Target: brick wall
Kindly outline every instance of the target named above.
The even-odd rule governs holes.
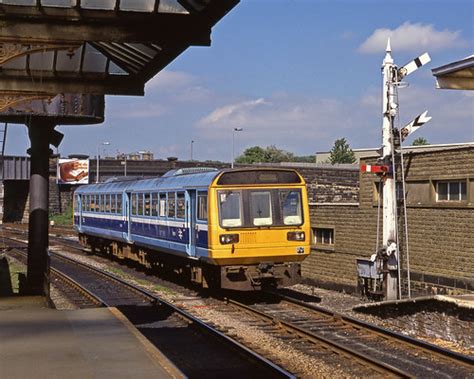
[[[419,183],[423,186],[430,186],[428,193],[433,193],[435,180],[464,179],[468,181],[468,200],[459,204],[438,204],[433,194],[421,203],[408,204],[407,212],[409,236],[409,247],[412,287],[427,292],[441,292],[445,293],[469,291],[474,291],[474,180],[474,148],[467,147],[409,154],[405,155],[407,188],[410,192],[410,183]],[[311,255],[303,264],[303,274],[313,281],[333,287],[355,288],[357,281],[355,259],[360,256],[368,257],[375,251],[376,237],[377,204],[374,191],[378,178],[372,174],[360,174],[360,185],[359,206],[327,205],[318,203],[311,207],[312,226],[334,227],[335,241],[334,246],[324,249],[320,246],[315,246]],[[405,259],[406,253],[403,243],[401,253]],[[406,270],[406,258],[401,267]],[[375,163],[375,158],[365,163]]]
[[[17,222],[24,223],[28,222],[29,206],[29,182],[25,180],[6,180],[4,183],[3,215],[3,222]]]

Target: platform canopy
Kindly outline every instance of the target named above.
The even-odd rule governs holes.
[[[474,90],[474,55],[466,58],[434,69],[431,71],[437,80],[437,88],[446,89]]]
[[[0,94],[8,95],[75,93],[102,95],[112,94],[121,95],[144,95],[144,84],[190,46],[210,46],[211,28],[237,4],[240,0],[0,0]]]

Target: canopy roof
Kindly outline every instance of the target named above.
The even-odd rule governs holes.
[[[69,92],[74,93],[136,95],[143,95],[145,83],[191,45],[209,46],[212,27],[237,4],[240,0],[0,0],[0,91],[11,93],[39,92],[52,94]]]
[[[473,55],[462,60],[450,63],[449,64],[432,69],[433,74],[437,80],[437,87],[443,89],[451,89],[474,90],[474,55]]]

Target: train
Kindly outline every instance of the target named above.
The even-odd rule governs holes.
[[[84,185],[77,188],[74,194],[74,224],[81,244],[93,253],[109,254],[119,259],[129,259],[151,269],[175,272],[187,276],[190,281],[203,287],[247,291],[253,291],[268,287],[281,287],[293,285],[301,281],[301,262],[310,254],[310,220],[307,191],[304,179],[297,171],[291,169],[261,168],[216,169],[198,167],[171,170],[161,177],[131,180],[112,180],[103,183]]]

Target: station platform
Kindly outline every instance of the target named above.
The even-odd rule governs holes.
[[[33,378],[37,379],[50,378],[86,379],[91,378],[183,378],[181,372],[158,350],[115,308],[100,308],[66,311],[59,311],[47,307],[43,297],[7,297],[0,299],[0,378],[16,379]]]

